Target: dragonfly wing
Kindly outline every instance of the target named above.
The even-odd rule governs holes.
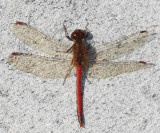
[[[139,61],[141,62],[135,61],[123,61],[119,62],[109,61],[102,61],[102,63],[98,64],[98,63],[94,65],[90,68],[89,67],[88,73],[88,77],[91,78],[106,78],[111,76],[115,76],[120,74],[128,72],[132,72],[143,68],[151,65],[145,62]]]
[[[16,55],[10,55],[8,58],[8,62],[12,65],[16,67],[16,68],[28,73],[31,73],[37,76],[48,78],[64,78],[67,72],[66,69],[67,67],[69,70],[70,65],[70,61],[66,61],[62,60],[60,61],[56,59],[40,56],[31,54],[19,53]],[[74,70],[73,69],[70,75],[70,76],[74,74]]]
[[[135,49],[138,46],[143,43],[147,41],[149,36],[147,31],[140,31],[142,32],[138,32],[127,37],[119,41],[115,41],[108,43],[107,43],[102,46],[97,47],[97,54],[98,52],[97,59],[100,60],[106,59],[108,60],[116,58],[119,55],[124,54]]]
[[[64,44],[58,40],[57,40],[46,35],[37,30],[29,25],[26,24],[21,22],[23,24],[16,23],[12,24],[10,28],[11,30],[17,38],[18,38],[23,42],[27,44],[29,45],[27,46],[29,46],[35,50],[37,50],[43,53],[51,55],[60,54],[62,53],[60,52],[56,52],[58,51],[62,51],[62,50],[64,51],[71,47],[71,45]],[[70,53],[67,54],[71,55]],[[63,52],[62,54],[64,54]]]

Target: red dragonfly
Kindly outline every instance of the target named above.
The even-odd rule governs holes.
[[[77,83],[76,91],[77,97],[77,110],[78,120],[81,128],[83,126],[82,117],[81,89],[81,73],[84,73],[85,77],[92,78],[106,78],[111,76],[115,76],[122,73],[135,71],[147,67],[151,65],[143,61],[110,61],[113,59],[132,50],[133,50],[141,44],[147,41],[149,36],[147,31],[141,31],[131,35],[122,40],[108,43],[102,46],[97,47],[96,49],[91,46],[87,47],[84,42],[88,35],[88,32],[84,32],[83,30],[77,29],[72,33],[70,38],[67,34],[66,28],[64,27],[65,32],[65,36],[70,40],[74,42],[72,46],[65,44],[38,31],[29,25],[25,23],[21,22],[17,22],[11,25],[11,30],[17,38],[18,38],[23,42],[27,44],[34,49],[46,54],[53,56],[51,57],[47,57],[31,54],[15,52],[8,57],[8,61],[10,64],[23,71],[28,72],[41,77],[52,78],[60,78],[64,77],[65,79],[69,76],[73,76],[75,73],[75,69],[76,67]],[[66,68],[69,68],[66,73]]]

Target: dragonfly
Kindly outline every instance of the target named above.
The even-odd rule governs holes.
[[[66,78],[72,76],[76,74],[77,78],[76,81],[77,85],[76,90],[77,112],[78,119],[80,127],[84,126],[83,125],[82,112],[81,89],[81,84],[82,72],[85,76],[85,78],[106,78],[111,76],[115,76],[123,73],[136,71],[151,66],[150,63],[143,61],[126,60],[124,61],[114,61],[114,59],[133,50],[139,46],[147,41],[149,37],[149,32],[145,30],[130,35],[123,39],[103,44],[105,45],[97,46],[95,49],[92,45],[87,46],[84,41],[88,37],[88,33],[87,29],[85,30],[77,29],[71,33],[71,37],[68,36],[66,28],[64,27],[65,35],[69,40],[74,42],[74,45],[69,44],[65,44],[57,39],[44,34],[33,27],[23,22],[16,21],[16,23],[12,23],[10,29],[17,38],[21,41],[25,43],[33,49],[45,54],[50,55],[50,57],[18,52],[13,52],[8,58],[8,63],[18,69],[28,73],[32,73],[34,75],[47,78],[64,78],[65,83]],[[66,67],[68,69],[66,72]]]

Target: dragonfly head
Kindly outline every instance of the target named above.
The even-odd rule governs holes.
[[[80,41],[85,38],[85,34],[82,30],[78,29],[76,29],[73,33],[72,31],[71,38],[76,41]]]

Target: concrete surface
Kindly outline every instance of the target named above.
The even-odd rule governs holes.
[[[160,133],[160,40],[159,36],[160,30],[160,0],[111,0],[86,0],[82,1],[78,0],[7,0],[1,0],[0,3],[0,65],[0,133],[76,133],[80,132],[87,133]],[[147,69],[143,69],[130,73],[125,73],[117,76],[104,79],[91,79],[92,84],[85,83],[83,103],[83,107],[85,123],[84,127],[80,128],[77,118],[76,103],[76,77],[68,78],[65,85],[62,85],[64,79],[47,79],[35,76],[16,69],[7,63],[6,58],[13,52],[18,51],[20,52],[37,53],[25,44],[19,41],[11,32],[9,28],[10,24],[18,20],[25,22],[31,25],[44,33],[68,43],[70,42],[64,36],[63,25],[64,21],[69,34],[76,28],[84,29],[88,22],[88,28],[93,37],[90,43],[95,46],[111,41],[119,39],[141,30],[147,30],[152,33],[158,33],[152,41],[148,42],[143,46],[117,60],[142,60],[156,65]]]

